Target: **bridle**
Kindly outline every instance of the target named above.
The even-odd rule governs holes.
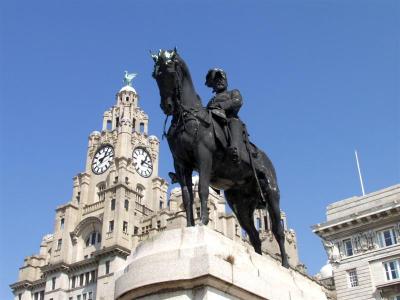
[[[186,108],[182,102],[182,72],[179,72],[178,65],[178,61],[172,60],[174,64],[174,70],[169,74],[173,74],[174,78],[175,85],[174,98],[173,96],[174,102],[174,108],[172,114],[174,117],[173,119],[176,126],[182,121],[183,127],[183,131],[187,130],[186,129],[186,115],[189,114],[193,116],[198,126],[196,131],[195,140],[197,139],[197,134],[199,126],[199,121],[196,115],[196,109],[190,108]],[[164,122],[162,138],[168,137],[168,133],[166,131],[166,126],[170,115],[167,115]]]

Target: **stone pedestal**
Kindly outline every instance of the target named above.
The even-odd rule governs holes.
[[[280,263],[267,255],[262,256],[255,253],[252,249],[234,242],[226,237],[204,226],[193,227],[171,230],[163,232],[142,243],[130,257],[130,263],[120,275],[116,281],[115,290],[116,300],[147,299],[249,299],[290,300],[323,300],[327,299],[320,285],[297,271],[281,267]]]

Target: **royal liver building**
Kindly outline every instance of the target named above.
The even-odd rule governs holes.
[[[174,188],[168,197],[168,184],[166,180],[158,176],[159,154],[159,140],[156,136],[148,135],[149,116],[139,107],[139,96],[130,83],[131,79],[126,74],[125,79],[126,85],[116,94],[116,104],[103,114],[102,131],[95,131],[90,133],[85,170],[74,177],[72,196],[69,202],[56,208],[54,232],[43,237],[38,254],[24,258],[24,265],[20,268],[18,281],[10,285],[16,300],[105,300],[114,299],[114,287],[117,277],[126,266],[130,256],[141,242],[156,235],[161,231],[183,227],[186,223],[180,188]],[[209,199],[210,221],[208,227],[240,243],[248,243],[246,238],[233,215],[226,212],[224,197],[212,190]],[[256,211],[255,220],[263,241],[263,250],[276,258],[279,250],[270,230],[269,216],[264,212]],[[301,269],[297,253],[296,237],[294,231],[287,229],[285,216],[282,214],[286,235],[286,245],[292,266]],[[195,207],[198,222],[200,204],[196,196]],[[196,193],[196,179],[194,189]]]

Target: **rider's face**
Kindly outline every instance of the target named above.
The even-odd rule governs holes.
[[[222,76],[221,75],[217,75],[214,79],[213,83],[213,87],[214,91],[219,92],[225,91],[227,87],[227,83],[226,79]]]

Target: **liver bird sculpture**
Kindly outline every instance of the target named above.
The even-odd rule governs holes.
[[[123,81],[125,85],[131,86],[131,84],[132,80],[138,75],[135,73],[128,73],[128,71],[125,71],[125,73]]]

